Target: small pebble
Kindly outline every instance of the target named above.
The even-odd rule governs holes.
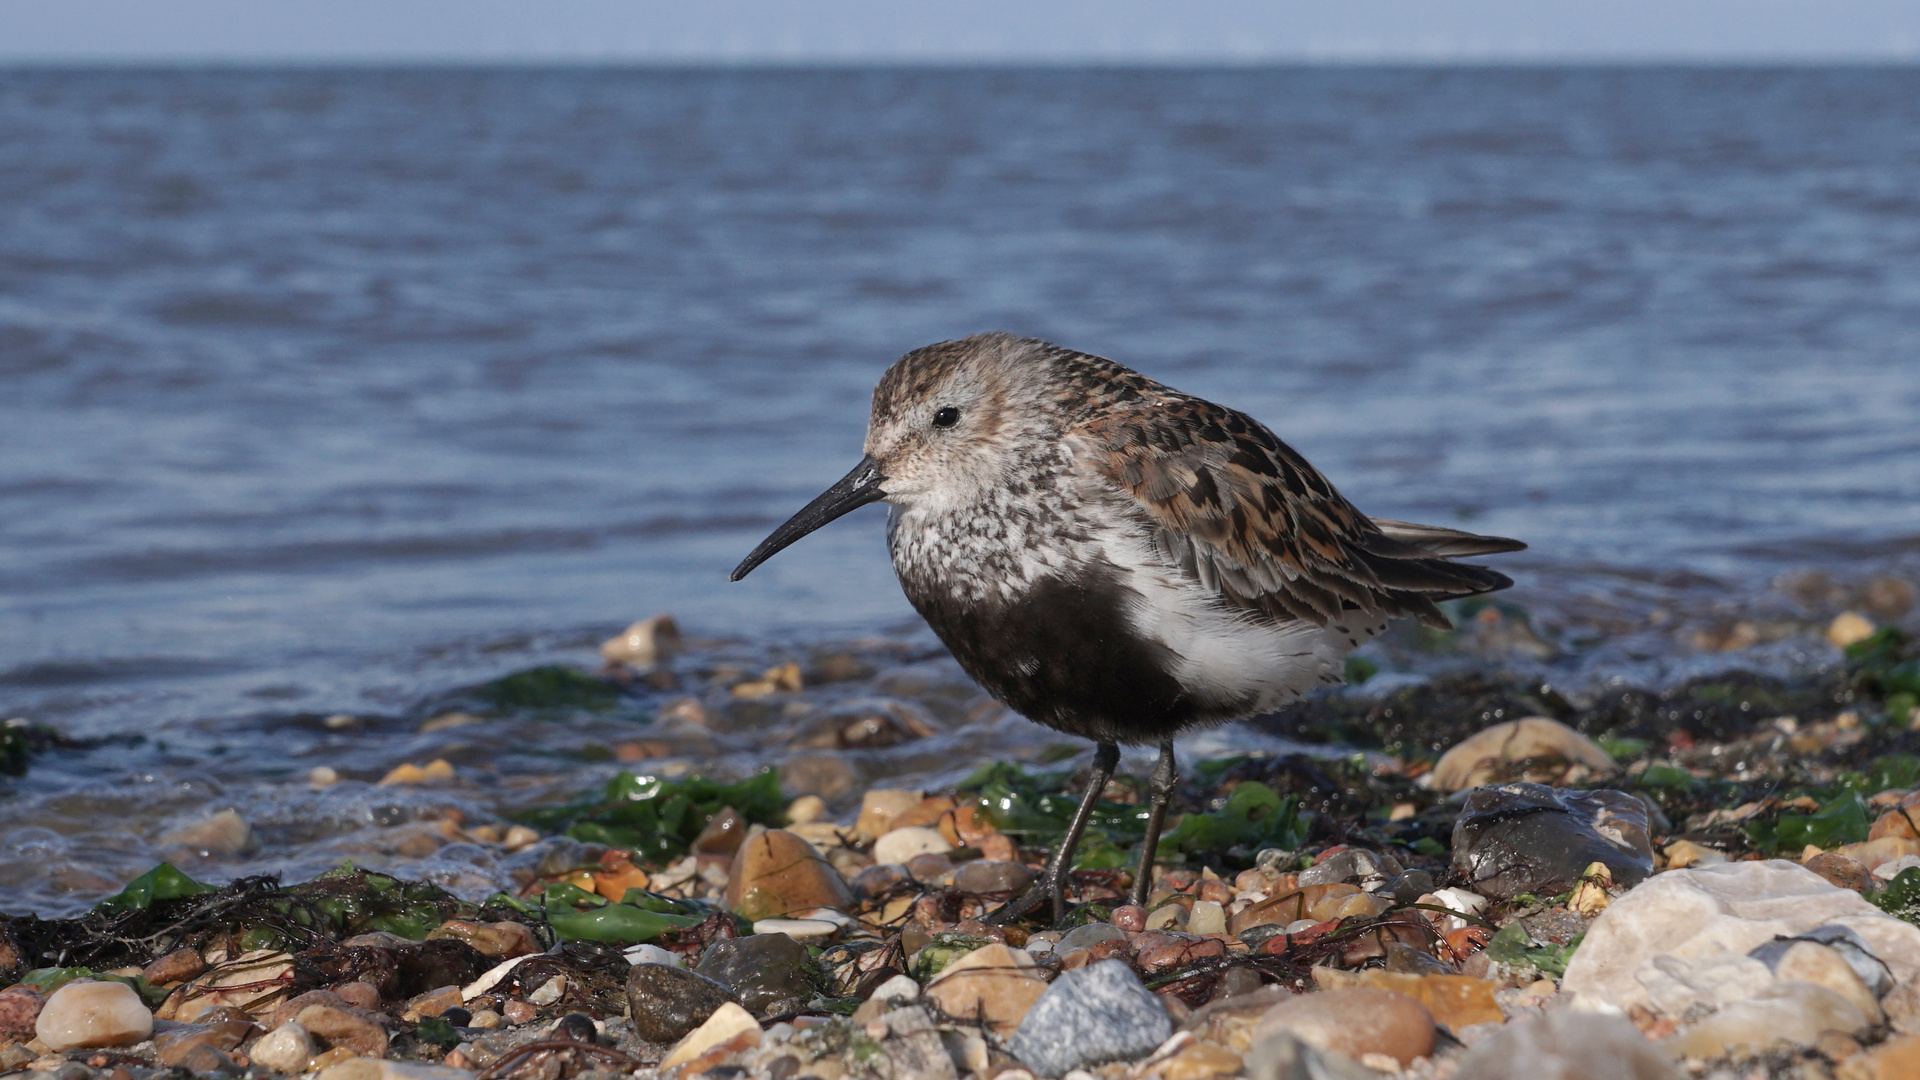
[[[289,1021],[261,1038],[255,1043],[250,1053],[253,1061],[275,1072],[289,1074],[297,1074],[305,1071],[316,1050],[314,1043],[308,1030],[296,1021]]]
[[[533,1006],[545,1006],[558,1002],[565,992],[567,983],[565,976],[556,975],[528,994],[527,1000]]]

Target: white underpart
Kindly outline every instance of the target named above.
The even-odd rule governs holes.
[[[1340,682],[1345,656],[1384,627],[1384,619],[1355,612],[1352,619],[1327,628],[1304,622],[1274,624],[1227,607],[1212,588],[1167,567],[1143,540],[1109,540],[1106,555],[1112,564],[1128,572],[1127,584],[1141,597],[1129,614],[1135,633],[1164,645],[1177,660],[1175,678],[1199,701],[1210,706],[1227,706],[1253,695],[1255,713],[1277,709],[1322,686]]]

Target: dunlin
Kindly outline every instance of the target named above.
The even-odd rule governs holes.
[[[1134,903],[1147,898],[1157,841],[1177,776],[1172,738],[1181,731],[1274,710],[1319,687],[1340,682],[1345,656],[1399,616],[1448,627],[1435,601],[1505,588],[1509,577],[1453,559],[1521,549],[1517,541],[1365,516],[1289,446],[1244,414],[1171,389],[1110,360],[1001,332],[916,349],[895,362],[876,386],[861,463],[765,539],[732,573],[735,582],[794,541],[856,508],[882,499],[890,504],[888,543],[903,591],[968,674],[997,699],[1031,720],[1096,742],[1091,783],[1036,889],[994,913],[1003,922],[1051,901],[1056,922],[1064,912],[1074,849],[1118,762],[1118,744],[1159,744]]]

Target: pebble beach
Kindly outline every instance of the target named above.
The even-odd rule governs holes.
[[[1195,758],[1181,787],[1147,906],[1127,903],[1144,811],[1144,769],[1109,784],[1076,864],[1074,906],[1064,924],[987,925],[981,918],[1031,885],[1072,809],[1086,755],[1064,746],[1011,760],[978,749],[966,775],[939,786],[896,785],[968,745],[1032,727],[965,686],[948,662],[875,641],[752,669],[729,664],[665,615],[641,621],[603,642],[598,667],[534,667],[470,689],[413,725],[422,736],[523,724],[625,723],[634,737],[609,743],[605,782],[548,802],[539,784],[438,757],[363,775],[318,765],[289,787],[411,799],[413,821],[354,832],[339,866],[311,876],[230,876],[264,854],[253,821],[228,808],[166,838],[173,856],[74,916],[0,919],[0,1069],[68,1080],[142,1080],[164,1074],[357,1077],[935,1077],[1207,1080],[1216,1077],[1897,1077],[1917,1066],[1920,1049],[1920,646],[1899,626],[1850,609],[1797,630],[1830,663],[1795,677],[1730,670],[1663,689],[1566,694],[1488,663],[1535,636],[1471,615],[1454,642],[1402,641],[1448,658],[1432,678],[1368,693],[1367,683],[1245,727],[1237,752]],[[729,780],[687,767],[727,749],[780,762]],[[22,767],[83,751],[16,724]]]

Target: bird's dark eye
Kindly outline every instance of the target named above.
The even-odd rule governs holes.
[[[955,407],[949,406],[938,409],[931,420],[934,427],[941,428],[951,428],[956,424],[960,416],[960,410]]]

